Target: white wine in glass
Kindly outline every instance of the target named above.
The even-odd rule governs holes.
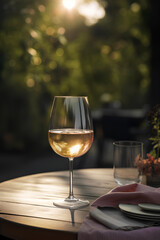
[[[53,150],[60,156],[65,157],[69,159],[69,195],[66,199],[62,200],[57,200],[53,202],[55,206],[71,209],[75,209],[83,207],[88,205],[90,201],[82,200],[78,199],[74,197],[73,190],[73,159],[82,155],[86,153],[90,148],[92,144],[93,140],[93,127],[92,120],[89,108],[88,98],[86,97],[61,96],[56,96],[54,99],[51,112],[50,120],[49,129],[48,133],[49,143]]]

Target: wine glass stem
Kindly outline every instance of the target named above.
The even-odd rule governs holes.
[[[69,158],[69,194],[68,198],[72,200],[73,198],[74,200],[73,189],[73,158]]]

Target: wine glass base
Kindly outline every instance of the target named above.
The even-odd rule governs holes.
[[[77,198],[71,199],[71,200],[67,198],[68,199],[60,200],[56,200],[52,203],[56,206],[61,208],[70,209],[77,209],[85,207],[89,205],[90,204],[89,201],[85,200],[75,199]]]

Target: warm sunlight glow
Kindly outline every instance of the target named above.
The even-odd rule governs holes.
[[[86,23],[87,25],[91,25],[97,23],[99,19],[103,18],[105,15],[105,11],[103,7],[95,0],[92,1],[84,3],[79,6],[78,11],[80,14],[86,18]]]
[[[70,152],[73,156],[73,154],[78,154],[80,149],[82,146],[79,144],[75,145],[74,146],[70,148]]]
[[[63,6],[69,10],[70,10],[74,8],[76,4],[76,1],[74,0],[63,0]]]
[[[85,20],[86,25],[90,26],[91,25],[95,24],[101,19],[105,16],[105,10],[103,4],[101,4],[96,0],[87,0],[89,1],[81,0],[62,0],[62,3],[65,8],[69,10],[71,10],[76,8],[79,14],[83,16]]]

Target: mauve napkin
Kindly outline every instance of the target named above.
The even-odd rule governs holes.
[[[120,240],[138,240],[136,239],[145,240],[160,240],[160,227],[150,227],[144,228],[128,231],[118,230],[114,230],[110,229],[94,220],[93,218],[87,217],[81,226],[78,235],[78,240]],[[118,208],[120,203],[132,204],[145,203],[149,203],[160,204],[160,188],[155,188],[140,184],[135,183],[135,184],[126,185],[124,186],[118,187],[114,189],[109,193],[97,199],[91,206],[98,207],[113,207]]]
[[[125,185],[125,186],[118,187],[114,189],[109,193],[100,197],[94,202],[93,202],[92,206],[103,207],[118,207],[120,203],[130,204],[149,203],[160,204],[160,188],[155,188],[141,184],[134,183],[134,184]]]

